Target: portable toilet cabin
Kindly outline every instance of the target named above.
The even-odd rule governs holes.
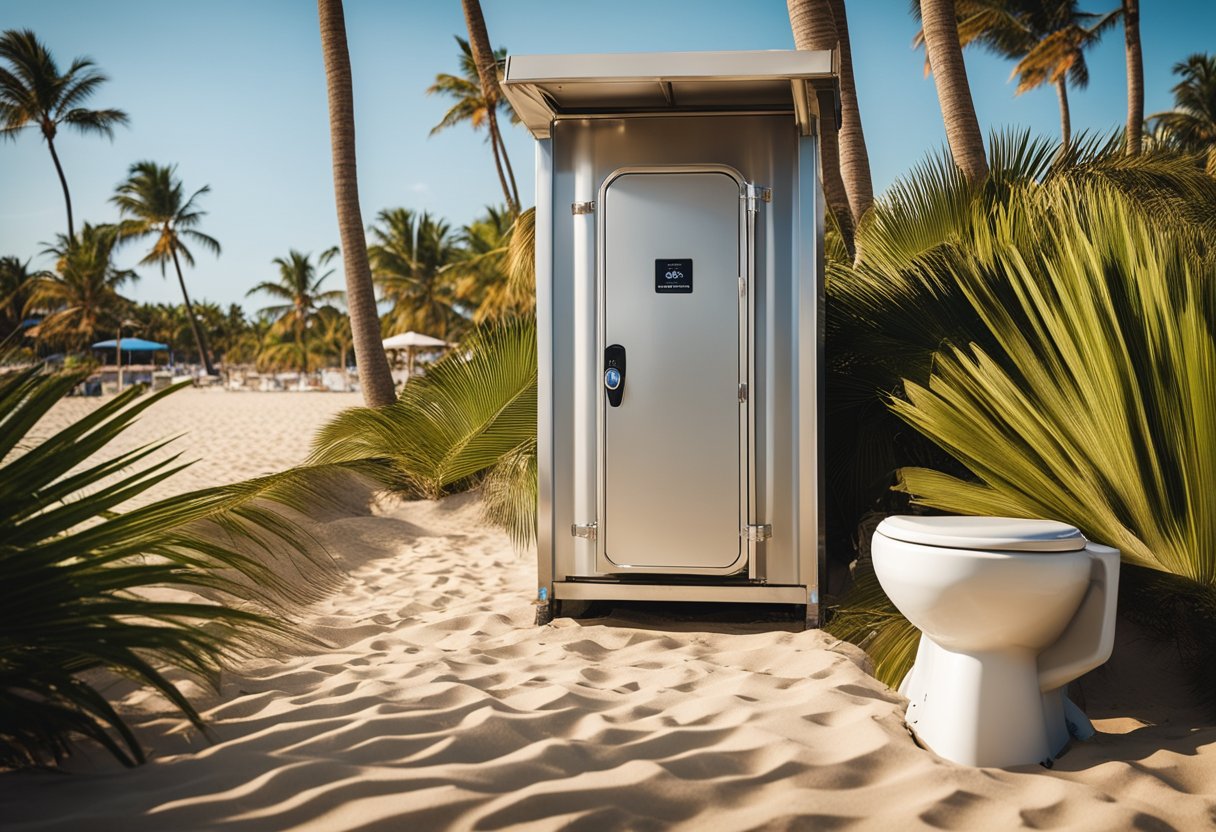
[[[823,242],[825,209],[820,179],[819,114],[838,105],[838,80],[833,52],[757,51],[739,52],[510,56],[501,88],[536,141],[536,263],[538,350],[538,595],[559,616],[564,602],[598,600],[707,601],[804,605],[807,624],[817,626],[824,568],[821,451],[823,439]]]

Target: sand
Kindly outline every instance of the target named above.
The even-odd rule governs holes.
[[[1101,732],[1094,741],[1074,746],[1050,771],[1039,766],[1003,770],[958,767],[917,746],[901,722],[906,701],[865,673],[863,653],[818,631],[796,632],[778,623],[698,623],[656,606],[617,610],[612,616],[534,626],[535,565],[531,555],[516,555],[504,535],[479,523],[476,494],[433,503],[351,499],[351,510],[316,518],[315,528],[350,576],[341,590],[308,610],[302,624],[331,645],[275,660],[259,659],[224,674],[219,696],[195,692],[215,735],[209,744],[148,694],[112,689],[154,756],[143,768],[124,770],[93,749],[73,759],[68,776],[33,773],[0,774],[0,828],[7,830],[292,830],[575,829],[582,830],[903,829],[1203,829],[1216,825],[1216,727],[1186,703],[1168,652],[1139,642],[1125,629],[1113,663],[1084,679],[1077,693]],[[136,430],[147,440],[167,424],[208,426],[185,441],[211,455],[204,476],[231,479],[298,462],[308,448],[305,434],[330,412],[358,401],[324,394],[236,394],[190,391],[149,414]]]

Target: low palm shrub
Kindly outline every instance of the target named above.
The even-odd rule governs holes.
[[[1126,611],[1160,623],[1165,619],[1142,601],[1172,594],[1198,600],[1174,608],[1191,621],[1156,629],[1202,633],[1204,610],[1216,608],[1216,514],[1206,506],[1209,483],[1216,474],[1216,340],[1216,287],[1212,251],[1216,183],[1183,158],[1112,159],[1103,155],[1062,159],[1041,145],[1005,139],[988,182],[973,190],[944,163],[923,168],[931,172],[897,188],[859,233],[862,262],[832,267],[832,327],[835,385],[856,391],[843,405],[855,443],[870,444],[868,470],[884,489],[899,468],[897,488],[918,505],[957,513],[1047,517],[1072,522],[1092,538],[1119,547],[1132,565],[1125,586],[1152,586],[1152,592],[1124,593]],[[837,634],[866,644],[884,681],[896,684],[911,663],[918,634],[893,610],[864,561],[832,627]]]
[[[529,546],[535,539],[537,488],[536,442],[537,388],[536,325],[532,318],[511,319],[478,329],[420,378],[411,379],[396,402],[381,408],[354,408],[339,415],[317,433],[311,463],[319,466],[361,463],[379,467],[381,480],[406,493],[433,498],[480,483],[483,490],[483,510],[487,519],[505,528],[518,546]]]
[[[165,672],[172,667],[212,684],[223,661],[300,638],[285,617],[293,606],[313,600],[336,584],[339,575],[322,546],[282,513],[284,508],[308,512],[329,500],[336,479],[359,466],[312,466],[281,476],[190,492],[127,510],[123,504],[145,493],[186,466],[175,457],[152,461],[165,442],[147,445],[97,461],[107,448],[141,413],[178,387],[146,396],[134,387],[45,439],[31,440],[31,431],[55,404],[83,379],[82,373],[45,374],[37,367],[0,376],[0,769],[60,763],[80,737],[94,740],[127,766],[144,761],[144,752],[129,726],[98,689],[89,671],[112,671],[156,690],[201,730],[201,716]],[[165,586],[194,591],[194,600],[169,600],[148,589]]]

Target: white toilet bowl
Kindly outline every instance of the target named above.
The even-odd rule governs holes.
[[[1050,761],[1062,751],[1071,735],[1083,737],[1093,732],[1083,714],[1062,694],[1064,685],[1109,659],[1113,644],[1119,568],[1119,551],[1087,541],[1076,528],[1057,522],[987,517],[926,517],[898,516],[885,519],[873,535],[872,554],[875,573],[891,601],[922,634],[915,663],[900,689],[910,700],[906,721],[919,739],[942,757],[971,766],[1008,766]]]

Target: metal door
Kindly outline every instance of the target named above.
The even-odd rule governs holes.
[[[743,298],[744,230],[743,181],[732,170],[712,169],[618,171],[601,189],[599,284],[599,524],[597,562],[603,572],[736,573],[746,565],[747,545],[739,535],[747,514],[746,395],[741,386],[747,379],[746,304]]]

